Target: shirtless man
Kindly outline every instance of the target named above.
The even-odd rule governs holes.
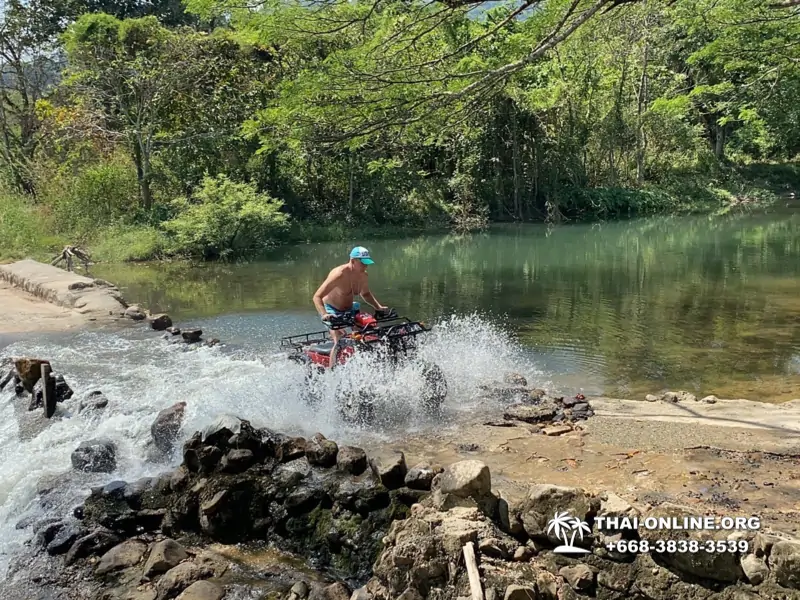
[[[350,258],[349,262],[333,269],[314,295],[313,300],[315,306],[323,321],[328,322],[332,316],[353,316],[359,312],[360,304],[354,301],[354,296],[359,295],[376,310],[386,310],[387,308],[378,302],[369,289],[368,284],[367,265],[374,264],[367,249],[363,247],[354,247],[350,253]],[[331,330],[331,335],[334,345],[330,357],[330,366],[334,368],[338,344],[343,334],[341,330]]]

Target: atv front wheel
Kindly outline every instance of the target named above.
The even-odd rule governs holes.
[[[422,403],[426,411],[430,413],[437,414],[440,412],[448,391],[447,383],[443,372],[439,366],[433,363],[429,363],[424,366],[422,374],[423,378]]]

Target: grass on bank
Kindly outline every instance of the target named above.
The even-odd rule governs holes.
[[[0,262],[26,258],[48,261],[67,244],[81,244],[88,248],[94,260],[100,262],[128,262],[200,257],[210,259],[258,255],[262,251],[281,244],[341,241],[355,238],[386,239],[447,230],[447,224],[436,222],[424,227],[327,222],[293,221],[276,216],[280,202],[255,192],[242,185],[218,179],[208,183],[191,209],[165,222],[137,223],[135,217],[115,217],[111,223],[98,218],[94,227],[71,231],[62,224],[69,198],[59,197],[54,201],[41,200],[37,203],[7,188],[0,188]],[[702,178],[694,174],[675,175],[670,180],[638,189],[610,188],[566,190],[555,200],[566,222],[619,219],[660,214],[712,213],[723,214],[733,209],[763,208],[789,192],[800,189],[800,163],[776,165],[753,164],[713,177]],[[91,222],[93,217],[82,214],[82,222]],[[86,211],[92,208],[84,203],[79,209]]]

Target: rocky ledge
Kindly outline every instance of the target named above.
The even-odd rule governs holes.
[[[699,517],[697,509],[669,504],[634,506],[611,492],[591,493],[583,489],[542,484],[531,485],[524,498],[513,500],[495,493],[489,467],[478,461],[461,461],[444,468],[423,464],[408,469],[402,452],[368,457],[361,448],[341,446],[319,434],[307,439],[252,427],[248,421],[226,416],[184,443],[182,464],[172,472],[130,483],[115,481],[94,489],[71,520],[32,524],[36,543],[51,555],[63,557],[65,581],[92,581],[94,598],[106,600],[198,600],[243,597],[225,582],[228,561],[204,548],[211,542],[257,547],[266,544],[300,556],[328,577],[326,583],[302,578],[280,590],[246,598],[395,600],[480,598],[527,599],[743,600],[800,598],[800,542],[763,531],[661,531],[621,528],[623,519]],[[657,552],[656,538],[671,538],[714,542],[715,551]],[[623,540],[637,550],[624,553],[618,544]],[[640,549],[643,541],[650,542],[651,549]]]

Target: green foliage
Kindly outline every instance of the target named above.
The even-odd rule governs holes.
[[[263,251],[279,242],[285,234],[289,220],[281,210],[283,203],[259,192],[250,184],[234,182],[222,174],[214,178],[206,177],[190,199],[180,198],[173,202],[177,216],[164,224],[164,229],[173,235],[171,252],[206,258],[224,258],[239,254]]]
[[[30,201],[23,196],[13,191],[3,188],[0,192],[0,259],[19,259],[28,257],[43,258],[47,256],[49,251],[63,248],[64,244],[62,240],[52,235],[52,224],[46,213],[39,207],[32,206]]]
[[[167,254],[168,240],[163,232],[153,226],[133,225],[117,225],[102,229],[95,237],[91,245],[92,255],[93,260],[104,262],[125,262],[154,260],[164,258]]]

